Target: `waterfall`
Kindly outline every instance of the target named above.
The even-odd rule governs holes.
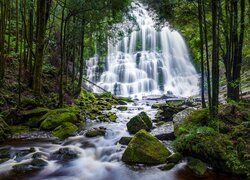
[[[109,42],[108,45],[108,55],[106,59],[106,68],[97,82],[95,77],[97,64],[98,62],[97,57],[92,58],[87,62],[88,70],[87,75],[89,79],[95,82],[100,86],[116,95],[127,96],[142,96],[152,94],[156,95],[163,94],[172,94],[179,97],[184,97],[193,96],[199,94],[199,77],[191,61],[188,49],[182,36],[176,31],[171,29],[167,26],[158,31],[156,30],[154,21],[145,7],[139,3],[132,3],[132,14],[135,18],[140,28],[140,30],[132,32],[129,37],[125,37],[115,45]],[[101,90],[95,87],[92,87],[95,92],[101,92]]]

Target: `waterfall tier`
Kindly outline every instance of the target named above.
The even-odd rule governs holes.
[[[133,31],[129,37],[125,37],[114,46],[112,43],[108,43],[108,55],[106,59],[106,68],[97,81],[95,70],[98,62],[97,57],[91,58],[87,63],[88,69],[87,73],[89,80],[96,82],[100,86],[116,95],[127,96],[142,96],[152,94],[156,95],[169,93],[176,96],[185,97],[191,96],[199,94],[199,77],[191,61],[187,47],[183,38],[178,32],[167,27],[164,27],[158,32],[155,27],[155,23],[144,6],[139,3],[132,3],[132,13],[141,29],[138,31]],[[92,87],[96,93],[102,91],[96,87]]]

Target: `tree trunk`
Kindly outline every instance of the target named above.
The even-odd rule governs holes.
[[[5,56],[4,49],[5,33],[5,22],[6,6],[6,1],[4,0],[0,2],[1,13],[0,14],[1,19],[0,20],[0,84],[2,87],[3,83],[5,68]]]
[[[198,0],[198,12],[199,16],[198,14],[199,23],[200,39],[200,46],[201,62],[201,91],[202,107],[205,108],[206,108],[205,98],[205,94],[203,93],[205,93],[204,74],[204,51],[203,46],[204,42],[203,38],[203,34],[202,17],[202,13],[203,15],[202,8],[202,4],[201,0]]]
[[[218,32],[217,32],[219,28],[218,21],[218,0],[212,0],[212,38],[213,42],[212,53],[212,109],[211,114],[212,118],[216,118],[218,114],[218,107],[219,101],[218,103],[219,89],[219,72],[218,45]]]

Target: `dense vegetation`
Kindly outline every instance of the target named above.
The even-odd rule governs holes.
[[[103,112],[103,110],[110,110],[113,105],[125,105],[131,99],[113,97],[112,93],[105,92],[101,95],[92,93],[83,88],[86,72],[86,60],[98,53],[99,74],[103,71],[105,58],[107,54],[107,38],[117,39],[124,36],[123,26],[113,26],[128,20],[134,24],[134,20],[128,12],[131,0],[23,0],[1,0],[0,5],[0,141],[5,141],[11,133],[39,130],[51,131],[53,136],[65,138],[74,134],[84,124],[86,119],[97,119],[101,122],[114,122],[118,117],[112,112]],[[153,0],[140,0],[148,6],[160,27],[167,22],[173,27],[181,32],[187,41],[196,66],[201,74],[201,106],[199,110],[193,112],[181,123],[175,126],[175,137],[174,146],[181,154],[194,156],[223,171],[240,175],[249,176],[250,162],[250,108],[249,104],[250,80],[250,0]],[[123,158],[127,162],[146,162],[145,158],[139,157],[144,149],[148,150],[144,157],[151,157],[150,164],[164,163],[170,154],[156,139],[141,128],[148,131],[152,130],[152,122],[144,112],[130,120],[127,126],[131,134],[137,133],[134,138],[124,140],[131,142]],[[160,105],[154,105],[153,108],[161,108],[168,113],[164,113],[161,118],[167,121],[182,108],[167,104],[163,104],[164,108]],[[86,133],[87,137],[101,136],[105,135],[105,129],[100,128]],[[162,152],[155,155],[154,149],[156,145],[162,148]],[[119,110],[126,111],[127,107],[121,106]],[[142,148],[137,146],[143,144]]]

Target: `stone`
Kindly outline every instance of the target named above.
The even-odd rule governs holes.
[[[174,140],[175,138],[173,124],[172,122],[168,122],[164,124],[151,130],[150,134],[151,134],[157,138],[157,139],[162,140]]]
[[[70,148],[66,147],[67,148],[60,148],[59,150],[52,154],[51,159],[54,159],[64,161],[68,161],[73,160],[77,158],[78,158],[79,154],[80,153]]]
[[[201,160],[190,157],[188,159],[187,165],[189,169],[193,171],[196,175],[201,176],[203,176],[206,172],[207,168],[206,164],[201,161]]]
[[[123,111],[127,111],[128,109],[128,107],[126,106],[121,106],[117,107],[118,110]]]
[[[123,137],[119,140],[119,144],[126,145],[130,144],[129,143],[132,139],[132,137]]]
[[[75,134],[75,133],[78,129],[77,126],[69,122],[66,122],[64,123],[56,128],[57,129],[54,129],[52,133],[54,137],[55,136],[61,138],[66,138]]]
[[[105,136],[106,130],[107,129],[102,128],[98,128],[96,129],[90,130],[86,132],[85,136],[88,137],[104,136]]]
[[[162,169],[160,170],[166,171],[171,169],[177,164],[173,163],[168,163],[163,166],[159,168]]]
[[[138,132],[139,130],[144,129],[148,131],[152,128],[152,121],[145,112],[141,112],[141,113],[137,115],[130,119],[130,120],[127,124],[127,128],[129,132],[129,133],[134,134]]]
[[[123,161],[127,163],[132,163],[153,164],[161,164],[165,162],[166,162],[166,158],[171,154],[169,150],[156,138],[151,135],[146,131],[144,130],[140,130],[132,139],[128,145],[122,157],[122,161]]]
[[[178,152],[177,152],[175,153],[174,153],[167,158],[167,162],[169,163],[173,163],[176,164],[177,163],[182,159],[182,155]]]

